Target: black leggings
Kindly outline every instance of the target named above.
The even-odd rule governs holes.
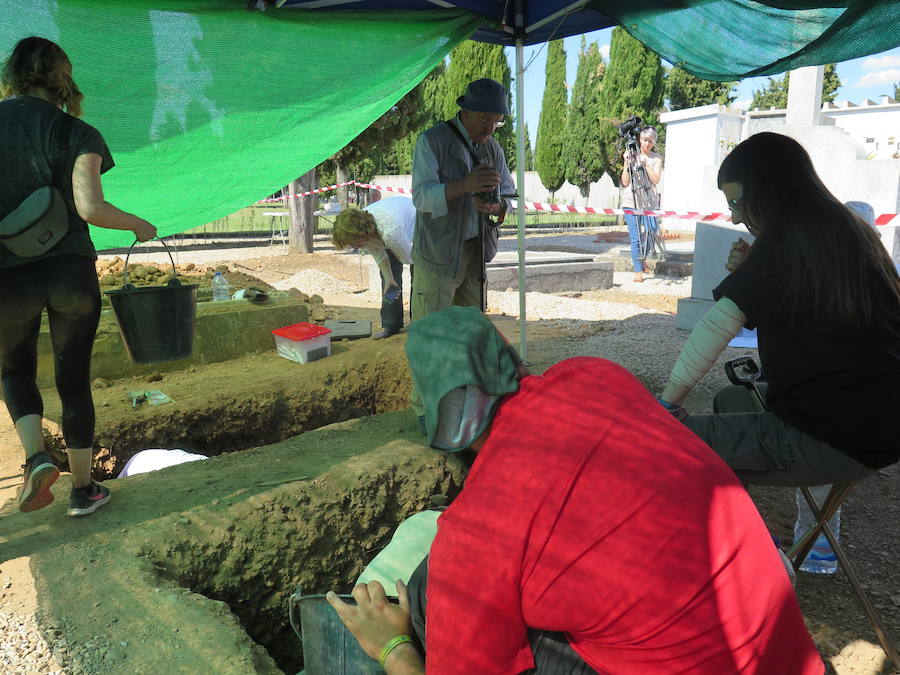
[[[0,270],[0,370],[4,400],[14,422],[29,414],[43,415],[43,403],[36,381],[38,342],[42,313],[46,309],[48,315],[53,349],[57,391],[61,399],[63,435],[67,446],[73,448],[88,448],[93,446],[95,416],[90,386],[90,367],[92,350],[100,313],[100,292],[93,260],[83,256],[61,255],[6,269]]]

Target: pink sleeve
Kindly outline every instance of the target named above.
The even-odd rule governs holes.
[[[519,588],[507,565],[483,540],[444,520],[442,515],[438,534],[431,549],[428,571],[426,622],[426,672],[430,675],[473,673],[484,675],[519,673],[534,666],[526,628],[522,618]]]

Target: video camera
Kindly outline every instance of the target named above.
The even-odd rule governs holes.
[[[627,150],[632,151],[638,151],[640,143],[639,142],[640,134],[644,127],[642,125],[642,119],[635,115],[633,115],[617,127],[619,134],[625,141]]]

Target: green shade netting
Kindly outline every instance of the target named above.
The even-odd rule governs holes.
[[[73,60],[75,78],[85,94],[85,120],[100,129],[119,165],[103,178],[108,200],[153,222],[165,236],[220,218],[279,189],[343,147],[421,80],[454,45],[471,34],[486,18],[455,10],[397,11],[276,10],[247,12],[243,0],[0,0],[0,54],[6,54],[21,37],[38,34],[60,43]],[[747,0],[590,0],[588,6],[622,23],[638,39],[670,61],[706,79],[727,80],[854,58],[900,45],[900,0],[860,0],[816,3],[805,0],[777,0],[778,8]],[[131,234],[94,228],[91,235],[100,249],[131,243]]]
[[[235,1],[33,0],[0,0],[0,54],[7,55],[20,38],[35,34],[58,42],[72,58],[74,78],[84,93],[85,120],[101,130],[118,165],[102,178],[107,200],[153,222],[163,235],[176,233],[221,217],[272,193],[331,156],[362,131],[419,82],[454,45],[469,35],[481,20],[456,11],[363,14],[284,11],[250,12]],[[98,250],[132,243],[132,233],[90,228]]]
[[[855,0],[839,2],[808,2],[801,0],[772,0],[772,6],[747,0],[594,0],[588,5],[616,19],[637,39],[672,63],[701,78],[720,81],[737,80],[752,76],[773,74],[804,66],[839,62],[887,50],[900,45],[900,0]]]

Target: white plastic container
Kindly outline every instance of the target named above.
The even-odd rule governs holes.
[[[331,352],[330,345],[330,329],[315,324],[305,323],[298,323],[273,330],[278,355],[284,358],[295,362],[305,364],[329,356]]]

